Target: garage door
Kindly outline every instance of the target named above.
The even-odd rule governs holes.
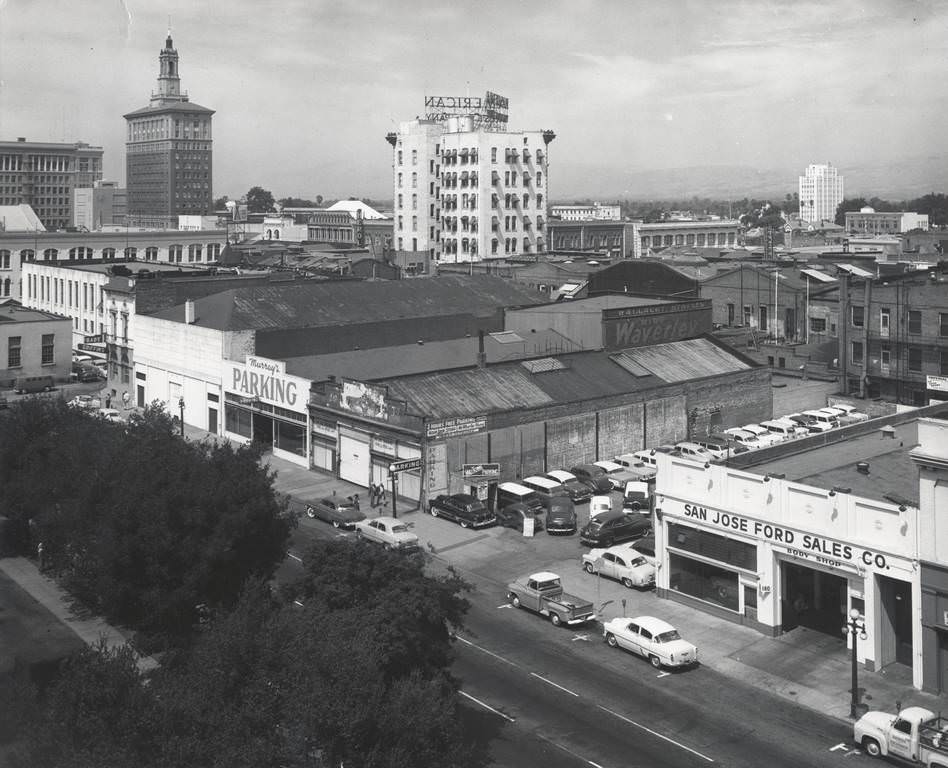
[[[370,481],[370,453],[369,438],[367,434],[364,440],[347,435],[340,434],[340,478],[367,487]]]

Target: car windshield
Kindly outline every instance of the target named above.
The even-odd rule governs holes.
[[[664,643],[682,639],[677,630],[669,630],[669,631],[659,634],[654,637],[655,642],[660,643]]]

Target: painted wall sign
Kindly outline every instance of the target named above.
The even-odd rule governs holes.
[[[222,381],[224,390],[244,398],[255,399],[300,413],[307,413],[309,396],[310,380],[285,374],[285,364],[281,361],[275,361],[249,356],[246,363],[242,364],[226,360],[222,368]]]
[[[694,337],[711,330],[711,309],[692,309],[686,311],[628,317],[603,318],[604,343],[609,348],[620,348],[642,346],[679,340]]]
[[[441,439],[478,433],[486,429],[487,416],[477,416],[475,417],[458,417],[427,422],[426,427],[426,435],[428,439]]]
[[[725,530],[744,534],[782,546],[788,555],[798,559],[811,560],[824,566],[839,567],[846,565],[884,571],[890,569],[889,561],[883,553],[838,541],[812,533],[800,531],[731,513],[690,503],[683,503],[680,514],[685,518],[693,520]],[[664,514],[674,514],[674,510],[668,508],[670,501],[666,500],[663,504]]]
[[[462,464],[462,475],[464,479],[485,478],[498,478],[500,475],[500,463],[484,463],[480,464]]]

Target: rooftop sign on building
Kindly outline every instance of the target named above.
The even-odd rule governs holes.
[[[446,120],[452,117],[473,116],[478,126],[495,131],[505,131],[507,126],[509,102],[507,98],[487,90],[485,97],[457,96],[425,96],[426,119],[438,121]]]

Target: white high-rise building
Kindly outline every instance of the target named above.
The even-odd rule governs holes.
[[[504,131],[506,114],[501,121],[484,120],[482,114],[456,115],[442,114],[401,123],[398,132],[386,136],[393,148],[394,221],[393,232],[395,250],[427,252],[432,261],[465,262],[544,252],[547,248],[547,147],[556,135],[551,131]],[[466,98],[462,101],[475,102],[475,110],[482,100]]]
[[[823,220],[834,221],[837,209],[844,198],[844,178],[832,164],[812,164],[807,167],[804,175],[799,177],[799,217],[805,221],[817,223]]]

